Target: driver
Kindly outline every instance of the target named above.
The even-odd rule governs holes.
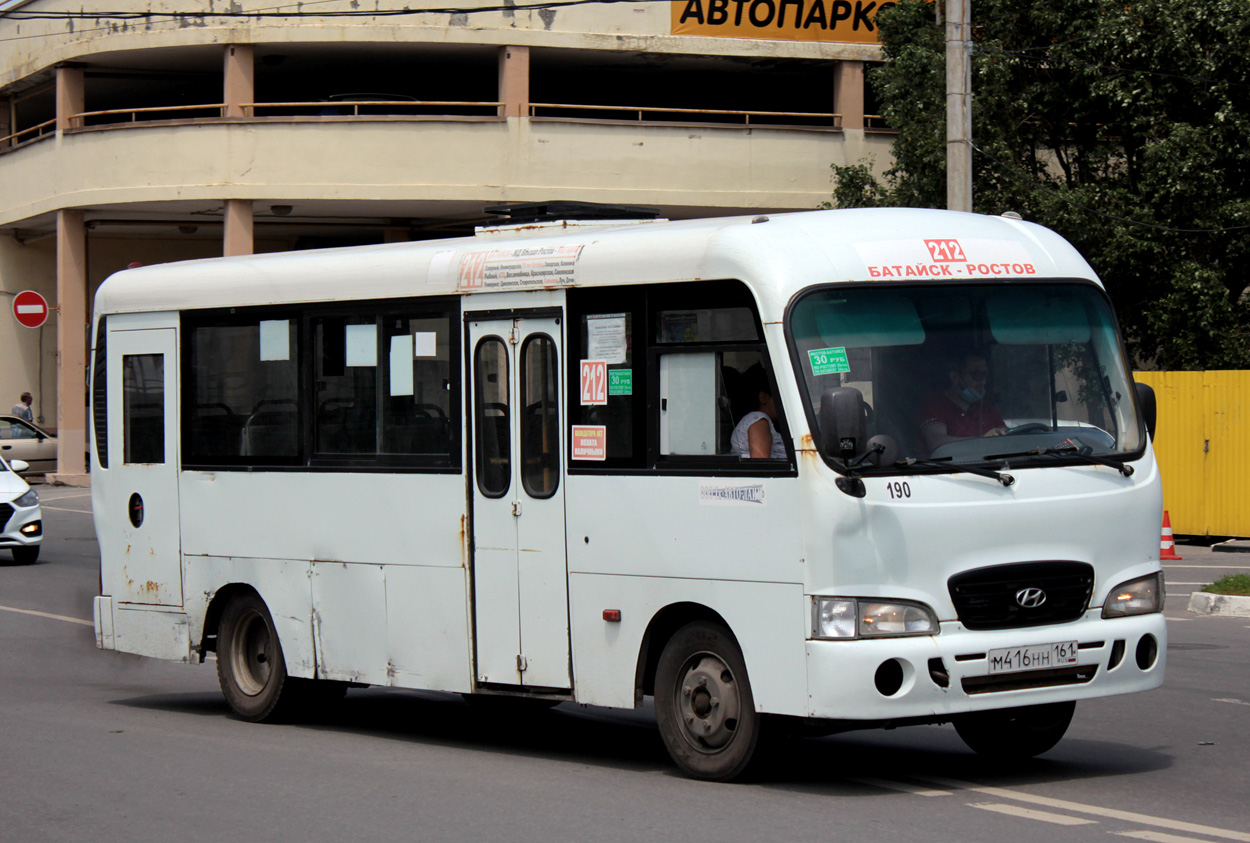
[[[939,446],[951,441],[977,437],[1002,435],[1006,433],[1005,423],[999,410],[984,397],[988,375],[987,357],[977,352],[968,352],[952,360],[948,368],[948,385],[943,389],[932,392],[921,402],[919,410],[919,432],[930,453]]]

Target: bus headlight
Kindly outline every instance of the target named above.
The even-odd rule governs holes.
[[[1160,572],[1122,583],[1111,590],[1104,604],[1101,614],[1102,618],[1112,618],[1163,611],[1164,587],[1163,574]]]
[[[937,634],[939,630],[938,622],[932,610],[920,603],[829,597],[814,597],[813,602],[813,620],[812,637],[820,639],[846,639]]]

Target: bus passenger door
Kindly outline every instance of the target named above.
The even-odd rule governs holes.
[[[109,485],[108,512],[103,520],[111,526],[106,535],[100,535],[100,552],[105,557],[103,571],[120,573],[119,581],[102,584],[116,602],[172,606],[182,606],[176,407],[176,354],[174,328],[135,330],[109,330],[107,342]]]
[[[561,467],[561,318],[544,309],[540,315],[476,320],[467,313],[471,358],[473,481],[472,512],[474,607],[477,682],[557,689],[571,688],[564,494]]]

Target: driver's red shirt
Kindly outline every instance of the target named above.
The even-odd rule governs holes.
[[[1004,420],[996,407],[983,399],[972,404],[966,410],[962,410],[942,392],[938,391],[930,394],[921,402],[919,415],[920,419],[918,427],[922,429],[931,422],[945,423],[947,435],[962,438],[980,437],[993,428],[1005,426]]]

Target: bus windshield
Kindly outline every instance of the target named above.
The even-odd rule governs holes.
[[[948,464],[1053,462],[1130,454],[1144,446],[1114,316],[1103,293],[1092,284],[1080,282],[852,287],[823,287],[805,294],[792,308],[789,327],[809,419],[818,443],[821,400],[827,391],[840,387],[854,387],[863,395],[869,448],[881,447],[875,463],[882,468],[913,465],[916,461]]]

